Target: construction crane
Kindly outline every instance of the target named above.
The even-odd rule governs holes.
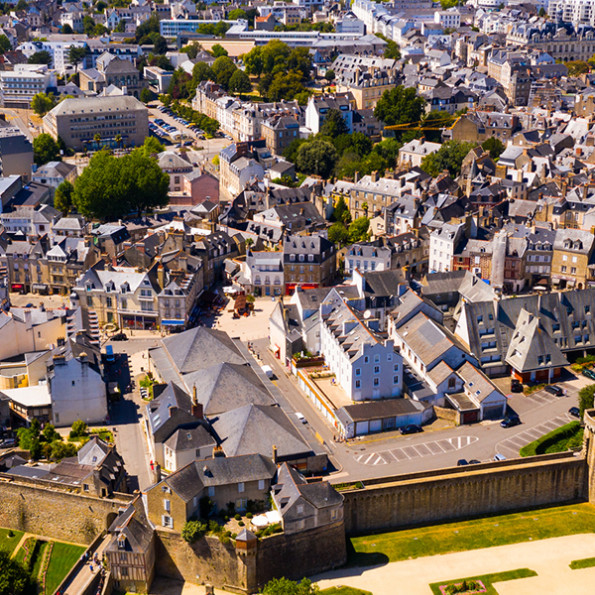
[[[431,130],[438,131],[446,129],[451,130],[459,120],[461,116],[455,118],[446,113],[443,120],[438,120],[430,121],[427,126],[424,125],[424,121],[422,120],[394,125],[385,126],[384,130],[402,131],[409,130]]]

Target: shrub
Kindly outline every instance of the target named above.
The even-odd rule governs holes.
[[[211,519],[208,523],[208,529],[209,533],[220,533],[222,530],[222,528],[217,521]]]
[[[240,520],[239,522],[238,520],[238,524],[240,527],[244,527],[245,525],[244,521]]]
[[[186,542],[191,543],[195,542],[204,536],[207,531],[207,524],[195,520],[191,520],[186,522],[183,528],[182,533],[182,537]]]
[[[239,513],[236,513],[234,516],[235,520],[240,521],[242,517],[241,516]]]
[[[71,438],[77,438],[85,436],[87,433],[88,428],[86,423],[82,420],[78,420],[73,423],[69,436]]]
[[[253,518],[253,514],[250,512],[249,511],[246,515],[246,518],[251,519]]]

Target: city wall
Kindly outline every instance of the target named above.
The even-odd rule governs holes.
[[[383,478],[364,482],[365,488],[343,491],[345,526],[347,534],[357,534],[395,529],[404,527],[487,515],[588,499],[588,479],[589,471],[585,456],[562,453],[557,455],[542,456],[492,463]]]
[[[127,494],[119,494],[112,499],[87,496],[71,490],[61,489],[57,486],[47,487],[39,485],[32,481],[15,481],[0,473],[0,527],[29,532],[54,539],[86,544],[90,544],[97,535],[106,529],[118,513],[119,509],[128,505],[134,496]]]

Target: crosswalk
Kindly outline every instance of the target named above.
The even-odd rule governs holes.
[[[436,455],[461,450],[479,440],[477,436],[463,435],[445,439],[430,441],[418,444],[399,447],[371,453],[367,452],[363,453],[359,453],[355,455],[355,460],[362,465],[379,465],[408,460],[415,458]]]
[[[511,437],[506,439],[499,443],[498,450],[500,452],[508,450],[505,454],[514,456],[518,456],[520,449],[524,446],[559,427],[568,423],[574,419],[566,413],[553,418],[541,424],[520,432]]]

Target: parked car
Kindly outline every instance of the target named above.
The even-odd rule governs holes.
[[[563,396],[564,394],[564,390],[558,386],[556,385],[549,385],[545,387],[545,391],[553,395],[558,396]]]
[[[459,459],[457,462],[457,466],[465,466],[469,464],[469,462],[465,459]]]
[[[511,382],[511,392],[514,393],[518,393],[523,392],[523,387],[522,383],[518,380],[514,378]]]
[[[12,447],[16,445],[16,440],[13,438],[8,438],[0,442],[0,448],[8,448]]]
[[[115,341],[126,341],[128,340],[128,336],[124,333],[120,332],[122,333],[118,333],[112,336],[110,340]]]
[[[305,417],[302,413],[298,412],[296,412],[295,415],[298,420],[303,424],[307,423],[307,421]]]
[[[579,418],[580,416],[580,411],[578,407],[571,407],[568,411],[568,413],[572,416]]]
[[[595,380],[595,372],[594,370],[589,368],[586,368],[582,370],[582,374],[586,377],[592,380]]]
[[[503,419],[501,423],[501,427],[506,428],[513,427],[520,424],[522,422],[521,421],[518,416],[508,416]]]
[[[502,461],[506,460],[506,457],[504,455],[497,453],[494,457],[494,461]]]
[[[420,425],[414,424],[409,424],[400,428],[400,433],[405,435],[406,434],[412,434],[420,432],[424,431],[423,430]]]
[[[481,462],[481,461],[476,459],[473,459],[469,460],[469,462],[470,465],[476,464],[480,464]]]

